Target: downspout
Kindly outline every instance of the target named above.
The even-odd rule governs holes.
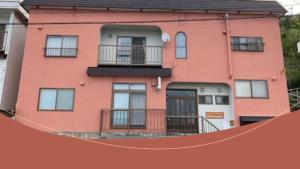
[[[227,42],[227,47],[228,65],[228,73],[230,81],[232,78],[233,80],[233,76],[232,59],[232,55],[231,42],[231,38],[229,22],[229,14],[227,13],[226,12],[225,17],[226,30]],[[234,122],[237,121],[238,117],[236,113],[236,100],[234,98],[235,92],[233,84],[231,87],[233,102],[234,103],[232,107],[233,119],[229,122],[233,124],[229,124],[232,126],[237,126],[237,123]]]
[[[227,42],[227,48],[228,62],[228,66],[229,70],[228,75],[229,73],[229,79],[232,79],[233,77],[232,61],[231,45],[231,37],[230,33],[229,20],[229,15],[227,12],[225,15],[226,30]]]

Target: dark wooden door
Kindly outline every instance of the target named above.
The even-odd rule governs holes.
[[[186,133],[198,133],[198,117],[197,108],[196,91],[194,90],[167,90],[167,132]]]
[[[145,64],[145,59],[146,55],[145,51],[146,39],[143,37],[133,37],[132,40],[132,58],[131,63],[134,64]]]

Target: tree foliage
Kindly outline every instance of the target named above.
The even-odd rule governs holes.
[[[281,33],[282,38],[283,50],[286,68],[289,88],[295,88],[300,87],[300,53],[298,53],[297,44],[300,40],[300,15],[296,16],[294,16],[282,18],[280,21]]]

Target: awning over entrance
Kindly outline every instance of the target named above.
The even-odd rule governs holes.
[[[171,69],[167,68],[135,68],[117,67],[89,67],[87,71],[87,74],[90,76],[136,76],[155,77],[171,77],[172,73]]]

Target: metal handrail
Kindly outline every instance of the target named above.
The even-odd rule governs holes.
[[[164,109],[101,109],[100,116],[100,133],[110,132],[112,133],[116,132],[120,132],[126,134],[132,132],[136,132],[136,130],[147,133],[164,133],[164,135],[183,134],[192,134],[207,133],[219,131],[219,128],[203,116],[191,115],[167,115],[167,111]],[[138,114],[132,114],[136,112]]]
[[[300,93],[300,88],[297,88],[293,89],[289,89],[288,92],[299,91]]]
[[[201,118],[202,119],[207,123],[213,127],[216,131],[219,131],[220,129],[214,125],[214,124],[204,117],[202,116],[200,116]]]
[[[300,108],[300,88],[296,88],[294,89],[289,89],[288,92],[289,100],[291,109],[292,107],[293,109],[291,110],[296,110]]]
[[[163,47],[162,46],[154,45],[114,45],[103,44],[99,45],[99,54],[98,59],[99,57],[98,64],[101,65],[135,65],[154,66],[161,66],[162,64],[162,51]]]
[[[300,96],[295,94],[291,94],[293,93],[289,94],[289,96],[291,96],[299,98]]]

